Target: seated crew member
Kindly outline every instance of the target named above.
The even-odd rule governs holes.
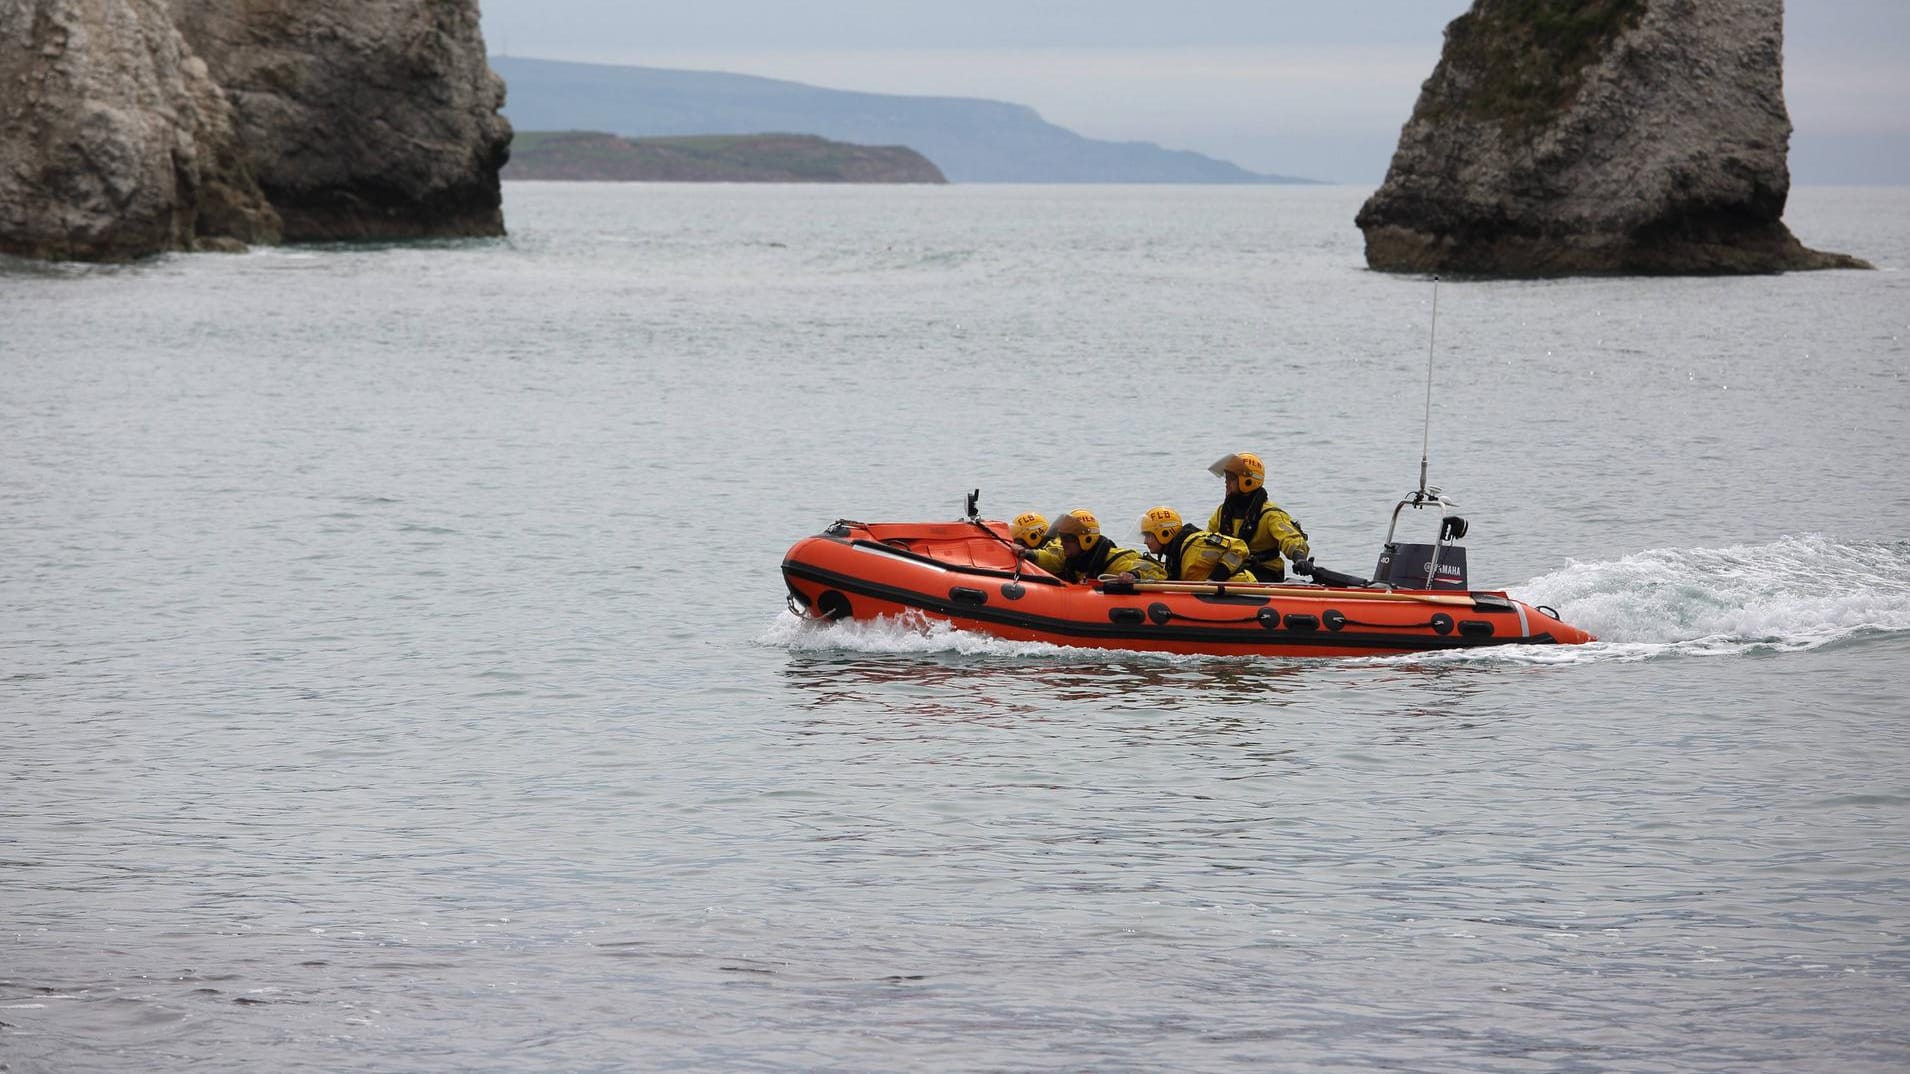
[[[1017,555],[1050,573],[1059,574],[1063,559],[1060,540],[1051,535],[1047,518],[1036,512],[1025,512],[1015,518],[1011,524],[1011,536],[1017,547]]]
[[[1248,568],[1260,582],[1284,582],[1287,568],[1281,557],[1291,560],[1295,574],[1312,575],[1313,569],[1307,535],[1288,513],[1269,501],[1265,487],[1265,468],[1258,456],[1246,452],[1225,456],[1209,469],[1225,481],[1225,498],[1209,520],[1208,530],[1243,540],[1251,550]]]
[[[1168,581],[1254,581],[1255,577],[1246,567],[1250,554],[1248,546],[1240,539],[1222,534],[1205,532],[1193,525],[1184,523],[1179,513],[1170,507],[1158,506],[1145,513],[1140,524],[1148,549],[1163,561]]]
[[[1084,509],[1075,509],[1057,519],[1052,529],[1061,546],[1063,557],[1060,571],[1050,572],[1069,582],[1091,581],[1104,574],[1131,574],[1134,578],[1145,581],[1156,581],[1164,579],[1164,572],[1159,563],[1136,550],[1120,548],[1104,537],[1096,517]]]

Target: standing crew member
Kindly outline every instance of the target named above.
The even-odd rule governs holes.
[[[1103,536],[1096,516],[1083,509],[1075,509],[1057,519],[1052,531],[1059,540],[1063,555],[1061,570],[1052,572],[1067,582],[1091,581],[1104,574],[1131,573],[1134,578],[1145,581],[1158,581],[1164,579],[1164,571],[1159,563],[1136,550],[1119,548]]]
[[[1222,534],[1205,532],[1193,525],[1184,523],[1180,514],[1171,507],[1158,506],[1145,513],[1140,524],[1148,549],[1162,560],[1168,580],[1224,582],[1237,576],[1240,581],[1254,582],[1255,576],[1245,569],[1251,552],[1241,539]]]
[[[1295,574],[1313,575],[1313,566],[1306,534],[1289,514],[1269,501],[1265,487],[1265,468],[1258,456],[1246,452],[1226,456],[1210,467],[1210,471],[1225,480],[1225,498],[1210,520],[1208,530],[1243,540],[1251,550],[1248,568],[1261,582],[1284,582],[1287,568],[1281,557],[1291,560]]]
[[[1011,537],[1017,546],[1017,555],[1050,573],[1059,574],[1064,559],[1059,539],[1050,535],[1048,519],[1039,513],[1030,511],[1017,516],[1011,524]]]

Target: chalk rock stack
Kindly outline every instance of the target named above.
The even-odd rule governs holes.
[[[13,0],[0,6],[0,252],[46,259],[123,260],[173,250],[222,249],[279,241],[490,235],[503,233],[497,173],[508,156],[509,126],[498,114],[504,86],[486,65],[475,0]]]
[[[280,221],[254,180],[237,143],[228,100],[173,26],[164,0],[31,0],[0,6],[0,252],[47,259],[120,260],[169,249],[192,249],[201,243],[275,241]]]
[[[475,0],[172,0],[176,23],[231,99],[240,140],[251,154],[261,187],[284,220],[287,240],[342,240],[502,234],[498,173],[508,158],[510,126],[499,114],[505,85],[487,66]]]
[[[1782,92],[1782,0],[1475,0],[1471,9],[1448,26],[1442,59],[1424,85],[1383,184],[1358,213],[1369,266],[1378,270],[1522,277],[1606,273],[1666,274],[1749,273],[1868,266],[1855,258],[1803,248],[1781,220],[1790,187],[1787,158],[1791,127]]]

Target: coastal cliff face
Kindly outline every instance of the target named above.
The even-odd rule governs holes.
[[[355,0],[351,4],[253,0],[14,0],[0,9],[0,252],[43,259],[124,260],[172,250],[223,249],[275,241],[501,234],[502,222],[497,174],[508,155],[509,126],[497,113],[504,87],[486,67],[475,0]]]
[[[280,214],[288,241],[497,235],[503,232],[498,173],[507,159],[511,127],[498,113],[504,99],[504,83],[487,67],[476,0],[355,0],[349,3],[314,3],[307,0],[173,0],[172,11],[182,33],[232,101],[239,137],[252,157],[259,184]]]
[[[33,0],[0,9],[0,88],[0,252],[42,259],[122,260],[169,249],[219,248],[240,243],[277,241],[280,221],[254,180],[236,138],[228,101],[170,23],[163,0]]]
[[[1782,93],[1782,0],[1475,0],[1471,10],[1448,26],[1444,52],[1404,129],[1386,179],[1357,215],[1370,268],[1519,277],[1606,273],[1747,273],[1866,265],[1854,258],[1805,249],[1781,222],[1789,187],[1787,156],[1791,128]]]

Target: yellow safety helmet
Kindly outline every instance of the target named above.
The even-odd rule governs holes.
[[[1237,453],[1228,455],[1217,461],[1208,469],[1215,475],[1223,478],[1230,473],[1238,476],[1239,486],[1242,492],[1251,493],[1265,485],[1265,467],[1257,455],[1249,453]]]
[[[1139,528],[1143,533],[1154,537],[1163,544],[1170,542],[1183,526],[1182,516],[1170,506],[1156,506],[1145,513],[1141,520]]]
[[[1090,512],[1084,509],[1077,509],[1064,514],[1055,522],[1052,532],[1055,537],[1075,536],[1083,551],[1091,551],[1101,540],[1101,528],[1097,518]]]
[[[1011,536],[1018,543],[1027,548],[1038,548],[1047,541],[1049,524],[1047,519],[1043,514],[1032,512],[1025,512],[1014,519],[1011,525]]]

